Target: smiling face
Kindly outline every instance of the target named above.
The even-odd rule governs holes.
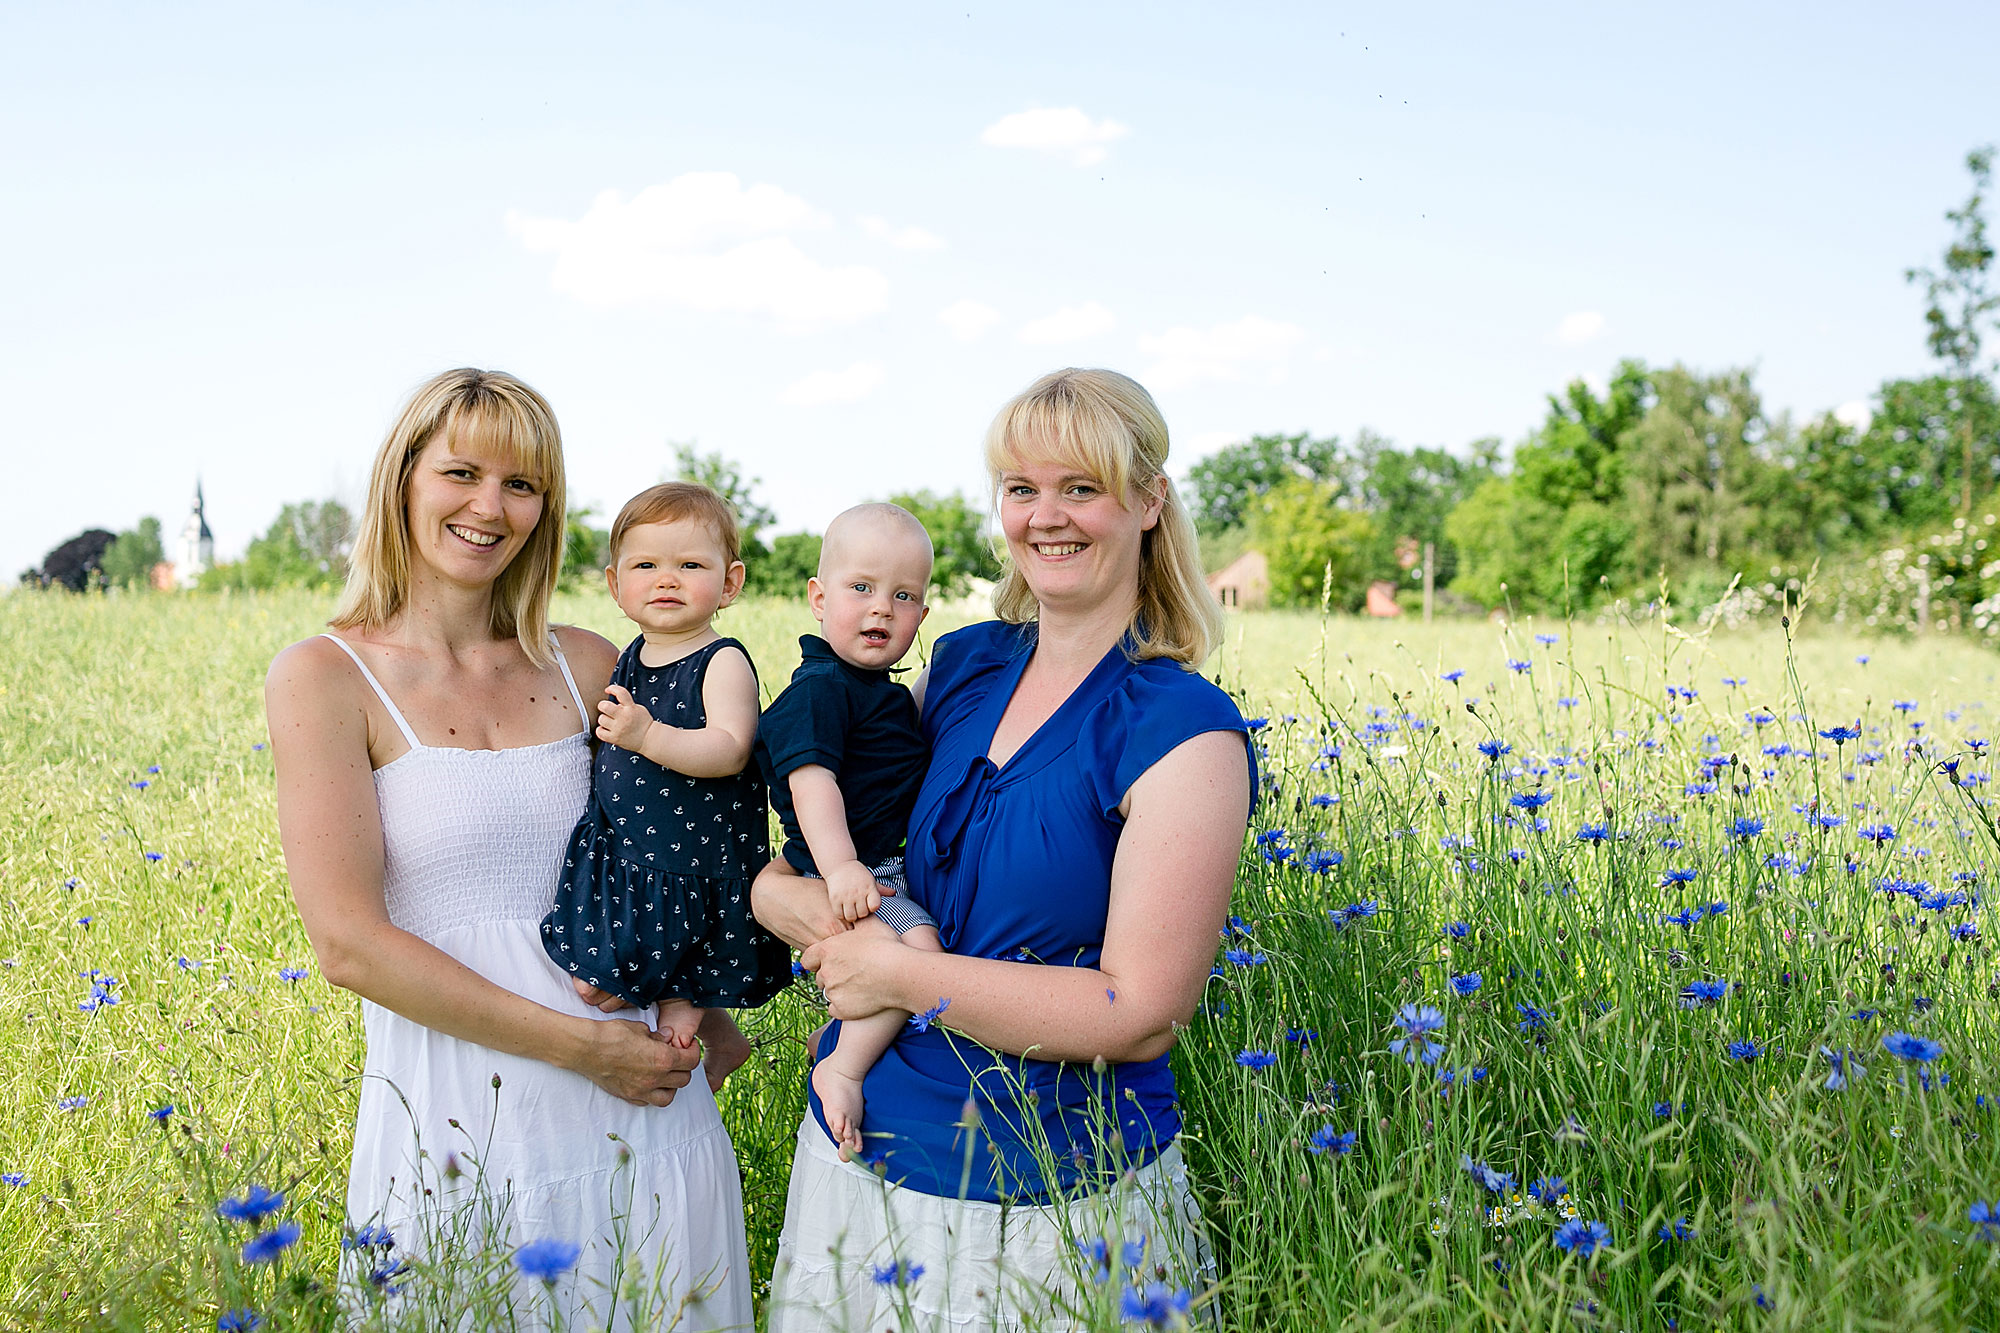
[[[746,567],[739,561],[729,561],[721,539],[712,526],[694,517],[633,525],[624,532],[615,565],[605,570],[610,591],[623,612],[649,636],[677,640],[705,633],[716,611],[732,603],[742,587]]]
[[[413,569],[429,571],[447,581],[469,587],[491,585],[526,545],[546,511],[543,479],[524,472],[506,453],[470,435],[455,439],[442,432],[417,455],[410,472],[405,504]]]
[[[907,654],[928,611],[924,596],[934,562],[930,542],[915,520],[891,521],[844,514],[830,525],[818,575],[808,581],[808,603],[828,643],[839,658],[859,668],[879,670],[894,666]]]
[[[1137,600],[1144,533],[1156,525],[1163,501],[1159,490],[1135,487],[1125,498],[1112,495],[1101,481],[1068,462],[1025,457],[1000,473],[999,518],[1014,563],[1042,608],[1087,613],[1133,606]]]

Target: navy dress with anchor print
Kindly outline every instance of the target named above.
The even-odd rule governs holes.
[[[551,960],[574,976],[641,1007],[666,999],[683,999],[699,1007],[745,1007],[765,1003],[791,981],[790,951],[752,919],[750,883],[769,860],[766,790],[754,761],[738,774],[720,778],[689,777],[615,745],[600,744],[595,758],[592,800],[571,837],[553,904],[540,927]],[[648,667],[640,661],[643,636],[624,649],[611,678],[663,724],[691,729],[706,725],[701,686],[713,656],[725,647],[744,651],[738,640],[723,638],[662,667]]]

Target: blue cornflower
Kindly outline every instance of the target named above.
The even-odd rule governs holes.
[[[1727,913],[1730,909],[1728,903],[1723,901],[1716,901],[1708,904],[1704,910],[1705,914],[1710,917],[1716,917]]]
[[[1165,1328],[1184,1321],[1192,1300],[1192,1292],[1186,1288],[1174,1289],[1162,1282],[1152,1282],[1142,1288],[1127,1288],[1122,1296],[1120,1312],[1122,1321],[1150,1327]]]
[[[1441,1010],[1434,1006],[1405,1003],[1398,1012],[1394,1023],[1404,1034],[1388,1043],[1392,1053],[1402,1054],[1407,1063],[1435,1064],[1444,1051],[1443,1044],[1432,1040],[1428,1034],[1443,1027],[1446,1020]]]
[[[1662,924],[1677,925],[1688,929],[1703,919],[1703,911],[1698,908],[1691,908],[1678,913],[1665,915],[1662,919]]]
[[[1582,825],[1575,836],[1578,841],[1589,843],[1601,843],[1611,838],[1612,834],[1608,823]]]
[[[1555,1244],[1561,1249],[1583,1256],[1588,1256],[1610,1244],[1611,1233],[1607,1225],[1600,1221],[1585,1221],[1579,1218],[1573,1218],[1561,1224],[1554,1236]]]
[[[1691,1009],[1712,1005],[1727,993],[1730,983],[1724,979],[1694,981],[1680,991],[1681,1007]]]
[[[1896,711],[1906,713],[1914,711],[1918,706],[1915,700],[1897,700],[1891,702],[1891,707]]]
[[[1912,1062],[1927,1063],[1937,1058],[1943,1050],[1939,1042],[1899,1031],[1887,1035],[1882,1040],[1881,1046],[1891,1054]]]
[[[1837,1051],[1822,1045],[1819,1052],[1830,1062],[1831,1070],[1823,1085],[1828,1091],[1845,1091],[1850,1077],[1858,1078],[1865,1075],[1865,1069],[1853,1051]]]
[[[1957,924],[1952,927],[1950,933],[1953,939],[1964,941],[1972,940],[1978,937],[1978,927],[1971,922]]]
[[[1358,1142],[1358,1132],[1339,1132],[1330,1124],[1315,1131],[1308,1140],[1308,1150],[1316,1154],[1333,1153],[1337,1155],[1345,1155],[1352,1152]]]
[[[1504,1193],[1514,1188],[1516,1183],[1515,1177],[1510,1173],[1497,1171],[1467,1155],[1461,1155],[1461,1166],[1488,1191],[1497,1194]]]
[[[1566,1191],[1565,1180],[1559,1176],[1540,1176],[1528,1186],[1528,1194],[1538,1202],[1547,1205],[1555,1205]]]
[[[1491,738],[1477,742],[1477,750],[1490,760],[1497,760],[1501,757],[1512,752],[1513,748],[1510,744],[1496,738]]]
[[[1318,874],[1325,874],[1344,863],[1344,853],[1337,850],[1316,850],[1307,851],[1301,863],[1302,868],[1309,873]]]
[[[365,1225],[342,1238],[340,1247],[344,1250],[355,1250],[379,1248],[386,1249],[394,1246],[393,1234],[387,1226],[378,1223]]]
[[[1710,781],[1699,781],[1686,784],[1683,789],[1684,795],[1698,797],[1712,795],[1717,791],[1717,783]]]
[[[1753,1299],[1758,1308],[1765,1310],[1774,1309],[1774,1303],[1771,1298],[1758,1283],[1753,1283]]]
[[[254,1224],[285,1206],[286,1196],[282,1193],[272,1191],[259,1184],[250,1184],[243,1197],[225,1199],[215,1207],[217,1214],[228,1220]]]
[[[279,975],[281,980],[294,983],[305,978],[309,975],[308,969],[290,966],[281,969]]]
[[[1516,659],[1509,659],[1506,664],[1510,669],[1518,673],[1524,673],[1531,670],[1533,664],[1529,661]]]
[[[1315,807],[1324,808],[1329,808],[1338,802],[1339,798],[1335,795],[1324,793],[1318,793],[1309,798],[1308,804]]]
[[[149,862],[161,862],[164,858],[164,854],[159,852],[151,851],[144,852],[144,859]]]
[[[1537,643],[1547,646],[1559,642],[1561,636],[1551,633],[1538,633],[1534,636]]]
[[[1466,938],[1471,930],[1470,924],[1462,921],[1457,921],[1444,924],[1442,928],[1444,932],[1453,938],[1458,939]]]
[[[1453,669],[1442,673],[1440,679],[1448,683],[1457,683],[1467,674],[1461,669]]]
[[[1978,1227],[1978,1238],[1989,1242],[2000,1241],[2000,1204],[1986,1201],[1976,1201],[1968,1208],[1968,1219]]]
[[[1471,995],[1482,986],[1482,978],[1480,974],[1475,972],[1450,977],[1450,983],[1454,991],[1462,997]]]
[[[925,1011],[912,1015],[908,1021],[908,1027],[917,1032],[927,1032],[951,1004],[950,998],[940,998],[939,1002],[933,1007]]]
[[[1764,820],[1752,817],[1738,817],[1729,827],[1727,831],[1730,836],[1746,840],[1760,835],[1766,828]]]
[[[1268,726],[1268,718],[1263,716],[1243,719],[1246,731],[1254,732],[1263,729]]]
[[[1861,1008],[1848,1015],[1850,1020],[1861,1022],[1872,1020],[1879,1015],[1880,1010],[1871,1008]]]
[[[1250,1049],[1245,1049],[1237,1053],[1234,1060],[1238,1065],[1255,1071],[1260,1071],[1270,1067],[1276,1063],[1279,1057],[1275,1052]]]
[[[175,1112],[175,1107],[171,1104],[166,1104],[147,1112],[148,1117],[160,1123],[166,1123]]]
[[[143,791],[149,788],[151,784],[149,780],[139,780],[128,783],[132,788]]]
[[[877,1286],[894,1286],[904,1289],[915,1283],[925,1272],[924,1265],[905,1259],[899,1259],[883,1265],[871,1266],[871,1278]]]
[[[1374,917],[1378,914],[1379,906],[1377,900],[1362,900],[1348,905],[1344,910],[1349,917],[1357,919]]]
[[[71,1111],[83,1108],[88,1102],[88,1096],[79,1094],[61,1098],[56,1103],[58,1109],[64,1111]]]
[[[1663,873],[1659,886],[1664,888],[1676,884],[1693,882],[1699,873],[1697,868],[1688,867],[1686,868],[1669,868]]]
[[[1670,1242],[1687,1239],[1694,1235],[1695,1231],[1688,1219],[1684,1216],[1672,1220],[1660,1227],[1657,1234],[1661,1240]]]
[[[1552,792],[1538,790],[1531,792],[1516,792],[1509,797],[1509,804],[1514,808],[1529,811],[1537,810],[1548,804],[1553,798]]]
[[[1517,1002],[1515,1006],[1520,1016],[1517,1026],[1519,1031],[1525,1034],[1543,1030],[1552,1014],[1533,1005]]]
[[[1765,1052],[1753,1040],[1743,1039],[1730,1042],[1726,1048],[1729,1058],[1746,1062],[1750,1062],[1759,1058]]]
[[[1756,710],[1745,713],[1746,722],[1758,727],[1762,727],[1771,724],[1776,720],[1775,715],[1765,710]]]
[[[188,971],[197,970],[203,966],[203,962],[196,960],[191,960],[184,956],[178,956],[174,963],[179,970]]]
[[[271,1262],[299,1240],[302,1227],[297,1221],[282,1223],[265,1232],[255,1236],[244,1244],[241,1251],[241,1262],[248,1264],[259,1264]]]
[[[260,1327],[263,1321],[260,1315],[247,1308],[240,1308],[225,1312],[216,1319],[216,1327],[219,1333],[247,1333]]]
[[[30,1178],[28,1173],[17,1171],[11,1171],[0,1174],[0,1183],[12,1187],[25,1187],[28,1183]]]
[[[581,1255],[581,1246],[572,1242],[551,1238],[541,1238],[519,1246],[513,1256],[514,1265],[524,1275],[551,1285],[574,1267]]]
[[[1577,698],[1569,696],[1563,696],[1556,699],[1557,706],[1563,708],[1568,709],[1577,707],[1580,701]]]
[[[1318,1039],[1317,1029],[1307,1028],[1288,1028],[1285,1039],[1302,1047]]]
[[[1251,967],[1265,965],[1269,960],[1264,952],[1233,948],[1225,951],[1225,958],[1230,964],[1240,967]]]
[[[1673,1113],[1673,1104],[1669,1101],[1653,1103],[1652,1112],[1656,1118],[1670,1118]]]
[[[1837,814],[1821,813],[1815,816],[1815,821],[1821,829],[1830,830],[1843,826],[1846,822],[1845,817]]]
[[[1858,836],[1864,839],[1878,844],[1896,839],[1897,833],[1892,825],[1884,822],[1879,824],[1867,825],[1857,830]]]

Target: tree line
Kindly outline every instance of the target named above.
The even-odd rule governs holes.
[[[1993,363],[1981,361],[1984,339],[2000,329],[2000,300],[1985,213],[1994,150],[1969,153],[1970,200],[1946,214],[1953,231],[1940,265],[1906,272],[1926,293],[1926,343],[1941,367],[1929,377],[1887,380],[1875,392],[1865,424],[1827,413],[1801,424],[1766,409],[1749,368],[1714,371],[1622,361],[1601,390],[1576,381],[1549,398],[1544,420],[1504,460],[1498,440],[1481,439],[1464,451],[1402,447],[1364,430],[1352,438],[1262,434],[1220,450],[1191,469],[1198,524],[1211,568],[1250,546],[1266,556],[1274,604],[1358,607],[1370,581],[1420,578],[1412,553],[1430,544],[1436,581],[1472,604],[1538,610],[1583,606],[1607,596],[1646,595],[1664,576],[1698,601],[1741,579],[1799,581],[1819,562],[1867,562],[1887,548],[1918,545],[1966,547],[1924,589],[1945,610],[1964,615],[2000,591],[2000,565],[1983,558],[1987,540],[1949,541],[2000,504],[2000,404]]]

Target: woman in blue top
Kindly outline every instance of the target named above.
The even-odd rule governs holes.
[[[1175,1139],[1180,1126],[1167,1052],[1198,1001],[1223,926],[1255,780],[1241,716],[1225,694],[1194,672],[1216,643],[1220,616],[1202,580],[1192,526],[1165,473],[1167,430],[1149,394],[1130,378],[1097,369],[1048,374],[999,412],[984,450],[1012,563],[994,598],[1000,618],[939,639],[917,691],[932,757],[907,840],[908,894],[936,917],[946,954],[916,951],[871,919],[847,928],[828,910],[824,892],[774,866],[755,888],[758,918],[803,949],[837,1020],[902,1009],[916,1016],[867,1078],[867,1148],[862,1163],[841,1163],[815,1104],[801,1127],[771,1303],[772,1330],[876,1328],[908,1306],[924,1327],[981,1327],[1025,1320],[1050,1329],[1139,1269],[1165,1268],[1198,1293],[1212,1273]],[[1113,1286],[1091,1284],[1104,1255]]]

